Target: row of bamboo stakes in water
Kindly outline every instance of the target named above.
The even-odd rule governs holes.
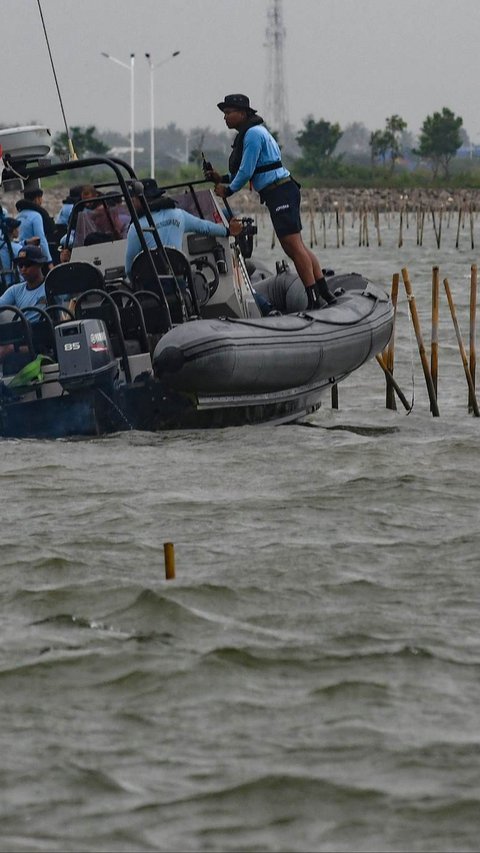
[[[475,248],[474,228],[476,215],[476,209],[473,203],[459,206],[458,212],[442,206],[437,209],[420,205],[413,208],[402,206],[398,212],[398,248],[403,247],[405,230],[409,228],[413,217],[415,225],[417,246],[423,246],[426,222],[430,222],[433,228],[436,245],[440,250],[444,223],[449,230],[452,217],[456,217],[456,235],[455,248],[459,249],[461,233],[468,227],[471,250]],[[327,233],[335,225],[336,247],[345,246],[347,222],[347,211],[337,205],[330,211],[316,210],[311,198],[308,205],[309,248],[319,245],[316,220],[320,218],[321,240],[323,249],[327,248]],[[358,246],[369,247],[371,242],[370,227],[373,224],[377,245],[381,247],[383,243],[381,229],[381,214],[378,206],[371,207],[363,206],[351,210],[351,229],[355,228],[358,220]],[[392,228],[395,220],[393,211],[385,211],[384,216],[388,231]],[[276,236],[272,230],[271,248],[275,248]]]
[[[430,360],[428,360],[415,299],[408,269],[403,267],[401,274],[407,298],[410,315],[414,329],[429,399],[431,412],[434,417],[439,417],[438,394],[438,335],[440,282],[439,267],[435,265],[432,269],[432,300]],[[469,330],[469,348],[468,357],[461,333],[449,282],[446,277],[443,281],[468,388],[468,410],[476,417],[480,416],[475,386],[476,368],[476,317],[477,295],[477,265],[472,263],[470,277]],[[394,378],[395,336],[395,326],[400,278],[400,274],[394,273],[392,280],[391,298],[394,309],[394,320],[392,336],[386,350],[375,357],[386,377],[386,408],[396,410],[395,393],[408,413],[413,407],[408,401]],[[332,408],[338,408],[338,389],[336,385],[332,389]]]

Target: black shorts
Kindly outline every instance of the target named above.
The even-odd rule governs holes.
[[[272,188],[261,194],[261,198],[265,203],[269,211],[272,222],[275,232],[279,238],[301,232],[302,228],[300,213],[300,202],[301,198],[299,186],[294,180],[291,180]]]

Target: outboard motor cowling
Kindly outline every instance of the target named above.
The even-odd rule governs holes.
[[[111,389],[119,371],[118,366],[104,322],[99,319],[85,319],[62,323],[55,328],[56,345],[58,357],[59,373],[59,381],[64,389],[71,392],[94,388]]]

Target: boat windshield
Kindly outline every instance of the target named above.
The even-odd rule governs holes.
[[[210,189],[205,189],[197,190],[193,193],[189,187],[182,191],[168,192],[168,195],[176,201],[179,207],[192,214],[216,223],[223,222],[215,202]]]
[[[131,220],[131,216],[125,203],[120,200],[112,200],[108,199],[91,202],[78,211],[74,228],[75,234],[73,243],[74,247],[86,246],[104,242],[112,242],[125,239]]]

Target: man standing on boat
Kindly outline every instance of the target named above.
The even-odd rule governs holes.
[[[205,176],[214,182],[217,196],[226,199],[250,181],[254,189],[259,193],[261,202],[267,205],[275,232],[286,254],[293,262],[298,274],[306,289],[308,300],[308,308],[318,308],[324,303],[331,304],[337,301],[329,289],[317,257],[304,243],[301,236],[300,199],[300,187],[281,162],[281,153],[277,142],[264,125],[263,120],[250,105],[249,98],[242,94],[229,94],[217,106],[223,112],[226,126],[237,131],[229,161],[229,174],[222,176],[213,169],[205,171]]]

